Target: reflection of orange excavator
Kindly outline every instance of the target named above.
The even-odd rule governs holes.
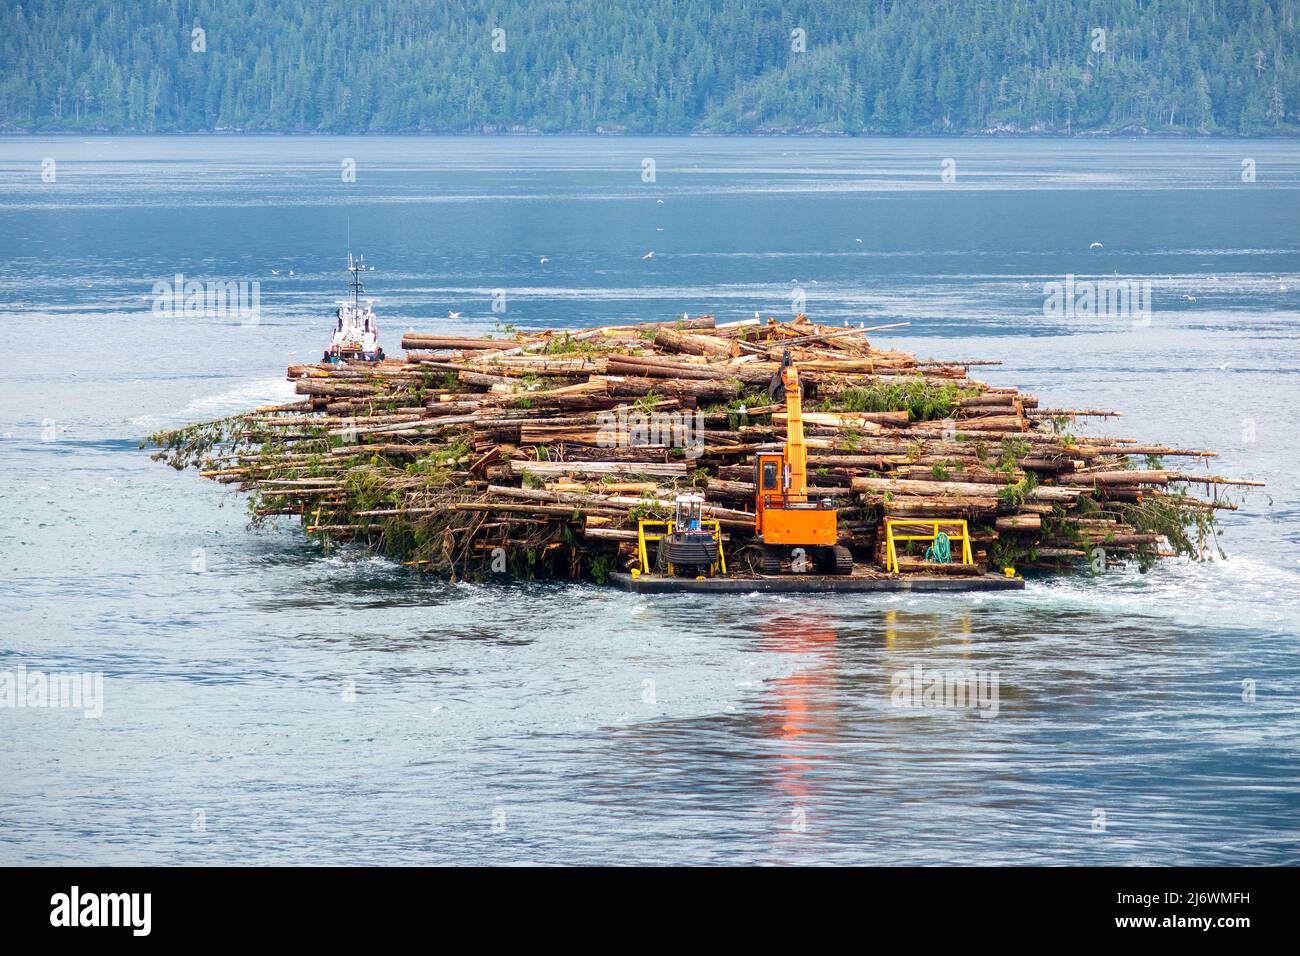
[[[792,673],[774,680],[771,694],[764,694],[759,710],[761,735],[773,743],[772,779],[779,802],[786,807],[791,830],[797,833],[820,829],[815,822],[810,827],[807,816],[816,814],[816,805],[826,798],[826,767],[835,760],[835,745],[846,742],[837,702],[843,695],[837,632],[830,619],[805,607],[802,611],[759,619],[756,629],[762,652],[799,655],[805,662]],[[799,863],[810,845],[802,842],[792,843],[779,839],[776,846],[784,848],[779,862]],[[790,849],[797,854],[793,858],[785,855]],[[775,835],[782,834],[782,828],[772,830]]]
[[[799,549],[825,573],[850,575],[854,567],[849,549],[837,544],[837,513],[829,499],[810,501],[807,492],[807,450],[803,431],[801,390],[797,371],[787,349],[767,391],[773,401],[785,400],[787,411],[787,437],[784,445],[763,446],[755,455],[756,536],[761,546],[761,568],[764,573],[779,573],[782,557]]]

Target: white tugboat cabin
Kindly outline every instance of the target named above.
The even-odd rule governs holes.
[[[385,358],[383,350],[379,345],[377,323],[371,299],[362,300],[363,285],[360,276],[365,271],[364,256],[355,261],[349,252],[348,267],[351,277],[349,285],[350,299],[339,301],[336,313],[336,325],[330,346],[324,353],[323,362],[332,363],[343,361],[381,361]]]

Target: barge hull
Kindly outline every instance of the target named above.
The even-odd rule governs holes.
[[[690,578],[643,575],[635,577],[623,571],[609,574],[610,583],[632,593],[647,594],[678,593],[744,594],[756,592],[777,593],[937,592],[1008,591],[1024,590],[1024,578],[1008,578],[1002,575],[957,576],[913,575],[898,577],[879,577],[789,574],[740,578],[716,577],[699,580]]]

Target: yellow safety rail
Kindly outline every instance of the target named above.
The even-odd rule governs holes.
[[[923,540],[933,542],[941,531],[947,534],[950,542],[960,541],[962,546],[961,554],[962,558],[961,564],[974,565],[966,519],[931,519],[897,518],[885,517],[887,541],[887,571],[896,574],[899,570],[896,542],[903,541]],[[906,530],[910,528],[927,529],[925,533],[907,534],[897,534],[895,528]],[[956,534],[953,529],[960,529]]]
[[[642,574],[649,574],[651,570],[647,546],[648,541],[656,542],[673,533],[675,523],[671,520],[651,519],[640,519],[638,523],[638,555]],[[704,519],[700,522],[702,530],[711,530],[718,546],[718,561],[710,567],[711,573],[727,574],[720,522],[716,519]],[[661,527],[665,530],[659,532],[647,532],[648,527]],[[675,573],[670,562],[667,569],[670,576]]]
[[[638,554],[642,574],[650,574],[650,567],[646,545],[647,540],[658,541],[671,532],[673,522],[660,520],[641,519],[638,523]],[[665,530],[660,533],[647,533],[647,527],[662,526]]]

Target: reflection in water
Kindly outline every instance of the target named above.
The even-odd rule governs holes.
[[[820,745],[836,740],[837,724],[835,710],[838,656],[837,633],[830,619],[822,614],[813,612],[796,615],[784,613],[765,617],[759,636],[759,645],[765,653],[791,653],[812,656],[813,663],[799,668],[794,674],[773,681],[775,708],[761,723],[762,732],[779,742],[776,787],[789,811],[791,832],[802,833],[807,829],[807,804],[815,800],[816,793],[811,777],[815,764],[831,759]]]
[[[885,610],[882,616],[885,649],[893,655],[913,650],[932,650],[938,643],[947,646],[955,643],[962,653],[969,653],[972,631],[972,613],[968,608],[958,610],[955,614],[921,613],[900,613],[895,607]]]

